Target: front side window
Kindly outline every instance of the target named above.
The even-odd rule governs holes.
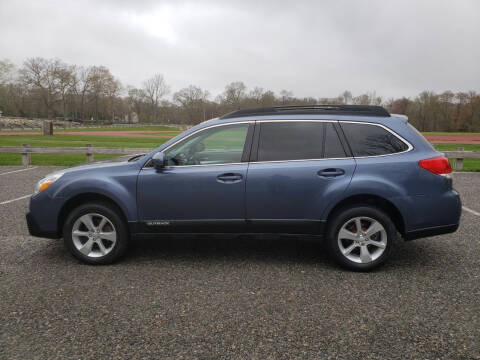
[[[408,145],[406,144],[396,136],[382,127],[374,125],[355,123],[340,123],[354,156],[358,157],[363,156],[374,156],[392,154],[402,152],[408,150]]]
[[[321,122],[305,122],[301,121],[283,122],[268,122],[260,124],[260,135],[258,149],[258,161],[280,161],[291,160],[314,159],[319,159],[323,157],[324,129],[324,124]]]
[[[165,158],[168,166],[195,165],[237,163],[241,162],[249,124],[233,124],[228,125],[213,127],[199,132],[181,141],[165,151]]]

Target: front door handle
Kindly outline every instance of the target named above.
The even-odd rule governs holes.
[[[324,169],[317,172],[318,176],[322,177],[326,177],[328,178],[341,176],[345,174],[345,172],[343,169],[331,168],[327,168],[329,169]]]
[[[243,178],[244,177],[240,174],[236,173],[225,173],[217,176],[217,180],[221,182],[228,183],[233,183],[241,181]]]

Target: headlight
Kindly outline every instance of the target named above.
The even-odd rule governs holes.
[[[46,189],[50,186],[64,174],[65,173],[55,173],[48,175],[43,179],[38,182],[35,188],[34,192],[35,194],[42,191]]]

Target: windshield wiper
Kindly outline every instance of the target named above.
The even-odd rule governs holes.
[[[132,162],[137,160],[145,155],[146,154],[138,154],[136,155],[135,155],[127,160],[129,161],[127,162]]]

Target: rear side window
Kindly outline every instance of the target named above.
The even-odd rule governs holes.
[[[278,122],[262,123],[260,126],[260,135],[258,149],[258,161],[275,161],[290,160],[313,159],[319,159],[323,157],[324,124],[320,122],[307,122],[299,121],[297,122]]]
[[[354,156],[358,157],[363,156],[374,156],[392,154],[408,150],[407,145],[397,137],[380,126],[366,124],[348,123],[341,123],[341,126],[345,134]]]
[[[342,158],[346,156],[344,149],[341,143],[336,130],[332,123],[325,123],[326,130],[325,137],[325,153],[324,158]]]

